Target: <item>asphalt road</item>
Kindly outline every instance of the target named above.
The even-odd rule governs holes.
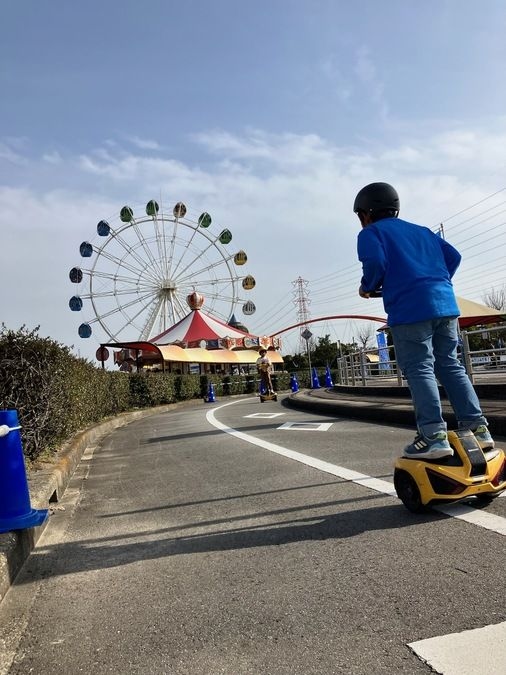
[[[505,535],[439,512],[415,517],[390,493],[394,458],[413,433],[410,429],[311,414],[252,397],[187,406],[119,428],[95,448],[89,448],[37,546],[0,607],[0,674],[72,675],[82,673],[199,675],[426,674],[435,672],[412,643],[506,622],[504,594]],[[496,667],[493,649],[472,646],[484,673],[503,673],[504,660]],[[455,664],[437,672],[466,675],[471,657],[448,647]],[[485,509],[492,522],[506,523],[506,499],[500,498]]]

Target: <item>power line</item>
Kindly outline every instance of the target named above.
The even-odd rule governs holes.
[[[268,325],[273,317],[278,317],[279,313],[279,307],[283,305],[284,306],[291,305],[291,298],[286,294],[274,305],[269,308],[262,316],[262,321],[257,325],[261,328],[266,325]]]
[[[446,233],[451,233],[452,242],[464,256],[458,279],[457,286],[460,293],[471,292],[474,297],[482,296],[487,286],[500,286],[506,283],[504,261],[505,253],[506,221],[501,219],[499,223],[495,220],[504,215],[506,200],[502,200],[491,206],[471,215],[472,210],[506,191],[504,187],[441,220],[438,229],[443,225]],[[311,283],[311,306],[316,307],[339,305],[339,312],[359,314],[363,312],[363,301],[358,298],[356,290],[361,272],[359,260],[347,266],[316,278],[310,282],[300,277],[292,285],[296,286],[296,304],[299,308],[300,321],[304,321],[304,308],[308,317],[309,294],[302,296],[297,295],[308,289],[305,285]],[[282,299],[266,314],[265,322],[275,315],[276,323],[280,323],[289,312],[284,312],[281,316],[278,309],[286,300]],[[469,215],[447,226],[450,221],[454,221],[465,213]],[[481,257],[482,263],[476,264]]]
[[[446,223],[459,215],[466,212],[470,210],[476,206],[484,202],[502,192],[506,191],[506,186],[488,196],[454,214],[453,215],[443,219],[442,220],[443,223]]]
[[[465,231],[474,225],[473,221],[477,218],[496,209],[500,206],[506,204],[506,201],[503,201],[471,217],[450,226],[447,230],[452,231],[458,227],[464,224],[471,222],[471,225],[466,228],[458,230],[460,232]],[[506,211],[503,209],[497,213],[493,214],[476,224],[478,224],[503,213]]]

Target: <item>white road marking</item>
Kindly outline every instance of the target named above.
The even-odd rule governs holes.
[[[471,675],[483,671],[490,675],[501,675],[505,672],[506,652],[506,622],[464,632],[440,636],[415,642],[408,645],[420,659],[431,666],[435,672],[445,675]],[[210,424],[228,434],[252,444],[320,470],[379,492],[397,498],[392,483],[371,477],[288,449],[283,447],[254,437],[226,426],[216,419],[214,414],[218,409],[237,403],[234,401],[208,411],[206,417]],[[438,511],[500,534],[506,535],[506,519],[492,514],[459,504],[436,508]]]
[[[506,519],[500,516],[462,504],[455,504],[446,506],[438,506],[436,510],[452,517],[458,518],[467,522],[492,531],[502,535],[506,535]]]
[[[297,430],[304,431],[327,431],[331,426],[332,428],[333,423],[321,423],[299,422],[287,422],[280,426],[279,429]]]
[[[445,675],[474,675],[481,672],[487,673],[487,675],[501,675],[505,674],[506,652],[506,622],[490,625],[484,627],[418,641],[408,645],[418,657],[430,666],[438,673]]]
[[[330,463],[289,449],[279,445],[262,440],[250,435],[227,426],[217,420],[215,416],[215,412],[227,406],[234,405],[238,401],[233,401],[212,409],[206,413],[206,417],[209,423],[216,428],[228,434],[252,444],[288,458],[349,481],[355,482],[370,487],[375,490],[392,496],[396,496],[392,483],[371,477]]]
[[[95,451],[97,447],[97,445],[92,445],[94,446],[88,446],[84,451],[81,457],[81,462],[88,461],[88,462],[92,460]]]
[[[243,416],[246,418],[260,418],[269,419],[284,415],[286,413],[255,413],[253,414]]]
[[[205,414],[209,423],[216,428],[228,434],[269,451],[346,480],[363,486],[383,494],[397,498],[397,494],[391,482],[375,478],[289,449],[279,445],[265,441],[227,426],[217,420],[214,413],[223,408],[238,403],[238,401],[232,401],[210,410]],[[461,504],[453,504],[453,505],[434,507],[434,509],[444,514],[497,533],[501,535],[506,535],[506,518]]]

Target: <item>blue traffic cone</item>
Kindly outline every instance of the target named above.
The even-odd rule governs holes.
[[[213,383],[209,383],[207,402],[210,403],[216,402],[215,392]]]
[[[311,388],[315,389],[320,388],[320,384],[318,375],[315,367],[313,367],[312,370],[312,381]]]
[[[328,387],[333,387],[333,383],[331,374],[329,366],[326,367],[325,380],[325,385]]]
[[[299,390],[299,386],[297,378],[295,374],[292,374],[290,378],[290,384],[291,390],[294,394],[295,393]]]
[[[42,524],[48,515],[48,510],[41,510],[31,509],[30,498],[19,429],[17,410],[0,410],[0,533],[8,532],[37,526]]]

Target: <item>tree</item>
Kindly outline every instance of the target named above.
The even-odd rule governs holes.
[[[303,370],[308,368],[308,359],[306,354],[297,354],[293,355],[283,355],[284,369],[289,372]]]
[[[481,297],[486,305],[495,309],[499,311],[506,310],[506,285],[499,289],[493,289]]]
[[[332,363],[339,354],[339,345],[335,342],[331,343],[329,334],[322,337],[318,338],[318,342],[312,354],[312,365],[323,367]]]
[[[365,325],[357,331],[357,339],[362,349],[366,349],[371,346],[370,343],[373,339],[375,332],[373,326],[370,324]]]

